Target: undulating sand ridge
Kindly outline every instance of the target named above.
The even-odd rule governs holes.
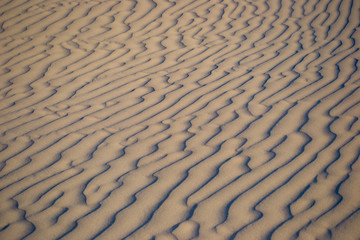
[[[297,1],[235,0],[73,0],[61,1],[39,0],[4,0],[0,5],[0,239],[273,239],[360,239],[360,96],[360,0],[301,0]]]

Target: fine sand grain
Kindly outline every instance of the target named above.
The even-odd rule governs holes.
[[[0,240],[101,239],[169,240],[182,239],[219,240],[226,239],[254,240],[323,239],[359,240],[360,234],[360,0],[60,0],[1,0],[0,5]]]

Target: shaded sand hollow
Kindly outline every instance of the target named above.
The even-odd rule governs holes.
[[[231,239],[250,240],[327,239],[360,240],[360,63],[360,1],[355,0],[49,0],[1,0],[0,8],[0,240],[96,239],[175,240],[190,239],[213,240]]]

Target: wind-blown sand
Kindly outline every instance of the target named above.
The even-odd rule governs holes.
[[[0,231],[0,239],[137,239],[216,239],[305,239],[360,239],[360,65],[360,0],[188,0],[74,0],[70,1],[32,0],[5,0],[0,3]]]

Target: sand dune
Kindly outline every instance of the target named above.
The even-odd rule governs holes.
[[[360,239],[360,120],[360,74],[359,70],[360,42],[360,0],[302,0],[298,1],[234,0],[92,0],[88,1],[4,0],[0,6],[0,239],[251,239]]]

